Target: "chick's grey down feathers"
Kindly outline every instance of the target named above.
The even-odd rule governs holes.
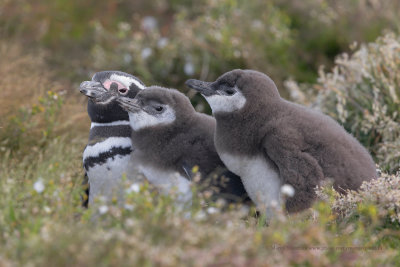
[[[136,95],[135,101],[145,103],[151,101],[170,106],[174,109],[176,118],[173,123],[166,125],[158,125],[144,128],[137,131],[132,131],[132,144],[137,150],[136,156],[143,162],[152,164],[158,168],[177,171],[184,177],[188,177],[188,171],[197,165],[203,178],[220,168],[225,168],[215,149],[213,138],[216,124],[214,118],[210,116],[196,112],[189,100],[185,95],[176,90],[163,88],[155,86],[151,86]],[[211,181],[212,185],[218,187],[219,195],[226,196],[226,199],[243,200],[246,196],[246,192],[239,177],[230,172],[224,171],[225,181],[222,185],[220,181]]]
[[[209,84],[210,88],[217,89],[222,85],[226,86],[237,87],[246,98],[246,103],[242,109],[232,112],[218,112],[214,115],[217,121],[215,144],[219,153],[224,152],[241,156],[249,156],[263,154],[266,160],[273,162],[278,170],[283,184],[291,184],[295,190],[295,196],[287,199],[286,207],[289,212],[298,211],[309,207],[316,196],[314,189],[324,179],[329,178],[333,180],[334,188],[342,192],[347,189],[356,190],[362,182],[376,177],[375,164],[366,149],[351,135],[333,119],[319,112],[282,99],[273,81],[265,74],[250,70],[233,70],[223,75],[214,82]]]

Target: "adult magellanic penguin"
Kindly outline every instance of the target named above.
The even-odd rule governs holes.
[[[119,97],[118,101],[124,109],[128,111],[132,130],[132,143],[136,150],[132,157],[135,162],[139,163],[142,171],[149,182],[168,194],[175,187],[180,193],[180,199],[188,202],[191,198],[191,171],[194,166],[198,166],[202,178],[201,182],[205,182],[206,178],[212,173],[220,169],[226,170],[215,149],[213,139],[215,127],[215,120],[210,116],[196,112],[188,98],[177,90],[151,86],[139,92],[134,99],[126,97]],[[240,178],[232,173],[225,171],[223,175],[211,180],[209,186],[217,189],[214,195],[229,201],[242,201],[246,199],[247,195]]]
[[[102,196],[109,201],[114,192],[120,195],[118,190],[121,190],[120,185],[123,174],[127,175],[127,178],[134,181],[140,177],[135,170],[135,164],[130,159],[133,150],[131,140],[131,131],[128,113],[121,108],[117,102],[115,97],[110,93],[111,89],[115,89],[122,95],[133,97],[146,86],[136,77],[126,73],[117,71],[103,71],[95,74],[91,81],[85,81],[80,84],[80,92],[89,98],[87,108],[88,113],[91,120],[91,126],[89,136],[89,141],[83,153],[83,163],[89,185],[88,194],[89,204],[92,204],[96,197]],[[88,200],[83,204],[88,206]]]
[[[273,204],[281,203],[280,188],[282,184],[291,184],[295,190],[295,195],[286,201],[286,207],[289,212],[299,211],[310,206],[316,196],[314,189],[325,179],[332,179],[334,187],[341,192],[347,189],[357,189],[362,182],[376,177],[375,164],[366,149],[352,136],[345,131],[342,126],[326,115],[300,105],[292,103],[281,98],[273,81],[265,74],[250,70],[233,70],[221,76],[214,82],[207,82],[191,79],[186,82],[187,86],[200,92],[206,99],[210,105],[217,122],[215,138],[215,144],[220,157],[229,169],[241,177],[249,196],[256,202],[259,207],[270,209]]]

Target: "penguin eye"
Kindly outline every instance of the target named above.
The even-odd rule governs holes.
[[[127,88],[121,88],[117,90],[119,91],[118,92],[123,95],[127,94],[128,90]]]
[[[230,96],[234,94],[236,92],[232,89],[228,89],[227,91],[226,89],[226,94]]]
[[[154,109],[159,112],[163,110],[163,107],[162,106],[158,106]]]

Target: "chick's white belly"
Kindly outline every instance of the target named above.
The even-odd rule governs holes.
[[[281,201],[280,191],[281,185],[281,180],[279,174],[276,170],[266,159],[261,156],[257,157],[242,157],[226,153],[221,153],[220,156],[222,160],[229,170],[240,176],[244,186],[249,196],[259,209],[263,210],[267,207],[276,205],[280,205]]]
[[[178,194],[178,200],[184,202],[190,201],[192,197],[192,193],[190,187],[191,183],[189,180],[182,176],[177,172],[165,170],[158,169],[152,166],[146,165],[141,165],[140,170],[144,175],[149,182],[155,186],[162,192],[168,195],[175,192]]]

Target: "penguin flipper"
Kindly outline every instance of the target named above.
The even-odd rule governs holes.
[[[313,156],[306,152],[301,150],[301,140],[297,140],[290,138],[291,136],[286,132],[281,134],[275,132],[275,135],[264,139],[263,146],[265,152],[267,156],[277,167],[283,184],[289,184],[293,186],[295,190],[295,194],[294,197],[288,198],[286,202],[286,209],[290,212],[295,212],[310,207],[316,196],[315,188],[324,177],[322,169],[317,160]]]
[[[182,163],[182,168],[187,177],[188,180],[191,181],[192,181],[193,171],[192,173],[192,168],[185,162]]]

